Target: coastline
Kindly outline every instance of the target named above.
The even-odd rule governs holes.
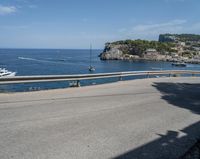
[[[159,35],[159,40],[157,41],[139,40],[141,39],[135,40],[122,40],[113,42],[109,42],[105,44],[104,50],[99,56],[101,60],[125,60],[132,61],[136,60],[157,61],[177,62],[181,62],[193,64],[200,64],[200,35],[180,34],[181,35],[165,34],[163,35]],[[198,39],[195,38],[197,35]]]
[[[156,53],[152,53],[148,55],[144,55],[144,54],[140,56],[138,55],[134,55],[126,54],[117,47],[115,46],[109,46],[110,48],[105,47],[104,51],[100,54],[99,55],[100,60],[106,61],[107,60],[113,60],[130,61],[155,61],[172,62],[182,62],[190,64],[200,64],[200,59],[189,59],[179,56],[181,57],[173,57],[168,55],[164,55]]]
[[[130,61],[128,62],[133,61],[131,62],[140,61],[154,61],[169,62],[181,62],[189,64],[200,64],[200,60],[192,60],[194,59],[188,60],[180,59],[176,59],[170,58],[172,59],[168,58],[164,58],[160,59],[161,58],[154,59],[150,58],[136,57],[127,57],[126,55],[119,58],[114,58],[116,57],[112,58],[105,58],[101,57],[101,53],[99,56],[102,61],[117,60],[126,61]]]

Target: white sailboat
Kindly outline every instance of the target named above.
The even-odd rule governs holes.
[[[90,72],[94,72],[95,71],[95,67],[94,66],[93,67],[91,63],[92,61],[92,45],[90,45],[90,64],[89,68],[88,68]]]

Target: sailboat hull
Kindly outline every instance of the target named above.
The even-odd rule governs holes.
[[[89,67],[89,71],[91,72],[95,71],[95,68],[93,67]]]

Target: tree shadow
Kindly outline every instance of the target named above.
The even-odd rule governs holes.
[[[165,135],[159,134],[156,135],[160,136],[155,140],[123,154],[113,158],[116,159],[177,159],[181,157],[193,144],[195,144],[200,137],[200,121],[199,121],[185,128],[179,132],[170,130]],[[166,101],[170,104],[181,108],[189,110],[194,113],[196,114],[200,114],[200,84],[178,83],[166,83],[162,82],[164,83],[154,83],[153,86],[154,87],[159,90],[162,94],[162,99]],[[181,137],[180,135],[181,132]]]
[[[168,103],[174,105],[172,106],[177,106],[182,108],[187,109],[191,111],[196,114],[200,114],[200,84],[179,83],[154,83],[153,87],[154,86],[156,88],[163,94],[162,99],[166,100]]]
[[[159,138],[142,146],[130,151],[116,157],[113,158],[116,159],[177,159],[181,157],[193,144],[195,144],[200,136],[200,122],[197,122],[187,127],[182,130],[179,131],[183,133],[183,134],[180,138],[179,132],[175,131],[168,131],[166,135],[158,134]]]

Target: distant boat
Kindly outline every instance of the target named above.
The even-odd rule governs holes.
[[[62,61],[63,62],[67,60],[65,59],[58,59],[58,61]]]
[[[88,68],[90,72],[96,71],[94,70],[96,69],[92,66],[89,66],[89,68]]]
[[[4,68],[0,68],[0,78],[5,77],[11,77],[16,75],[16,72],[12,72],[7,70]]]
[[[91,65],[92,61],[92,45],[90,45],[90,65],[88,69],[90,72],[94,72],[95,71],[95,67]]]
[[[180,62],[175,62],[177,63],[172,63],[172,66],[181,67],[186,67],[187,66],[186,63]]]

